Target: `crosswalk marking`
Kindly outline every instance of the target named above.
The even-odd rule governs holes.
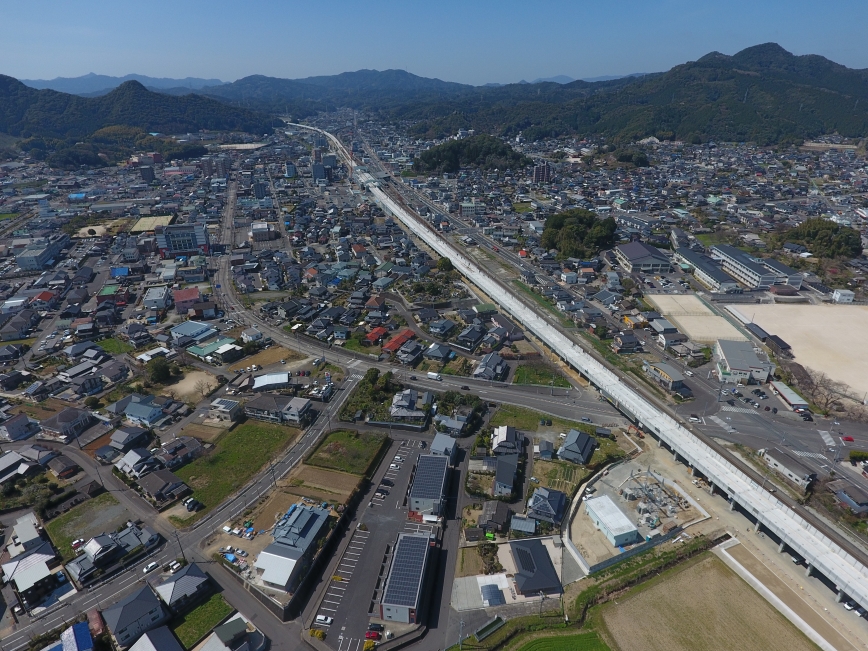
[[[805,458],[811,458],[815,459],[828,460],[826,456],[820,453],[807,452],[803,451],[795,450],[790,450],[794,455]]]
[[[757,409],[751,409],[726,405],[721,407],[721,411],[736,413],[752,414],[757,413]]]
[[[736,431],[736,430],[723,420],[716,416],[712,415],[713,416],[709,416],[709,420],[714,422],[728,432],[732,433]]]
[[[817,430],[823,439],[825,444],[830,447],[835,447],[835,442],[828,431]]]

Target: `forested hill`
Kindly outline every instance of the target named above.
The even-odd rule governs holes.
[[[422,152],[414,161],[414,170],[421,173],[441,174],[445,172],[458,172],[461,167],[474,166],[485,170],[502,169],[518,169],[533,162],[499,139],[488,135],[478,135],[456,140],[452,140]]]
[[[795,56],[774,43],[747,48],[731,57],[715,52],[660,74],[596,84],[577,82],[547,89],[506,87],[448,102],[415,103],[390,110],[391,117],[418,121],[414,130],[417,135],[437,136],[454,132],[459,128],[473,128],[482,132],[512,135],[521,132],[530,139],[569,134],[604,135],[624,142],[650,136],[691,140],[753,141],[764,144],[799,140],[833,132],[849,137],[862,137],[868,134],[868,71],[850,69],[816,55]]]
[[[107,94],[99,97],[88,98],[50,90],[39,90],[28,87],[12,77],[0,75],[0,132],[22,137],[81,138],[102,128],[117,125],[136,127],[150,132],[183,133],[202,129],[217,130],[235,130],[261,134],[271,131],[271,119],[261,113],[225,104],[213,99],[194,94],[175,96],[152,92],[136,81],[126,82]]]

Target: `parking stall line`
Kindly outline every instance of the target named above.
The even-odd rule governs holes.
[[[323,599],[323,603],[328,603],[338,605],[340,605],[340,601],[324,600]]]
[[[321,610],[326,610],[332,612],[336,612],[336,609],[324,607],[325,606],[321,606],[320,609]]]

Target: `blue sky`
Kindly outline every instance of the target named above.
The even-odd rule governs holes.
[[[114,75],[133,73],[170,77],[214,77],[230,81],[251,74],[294,78],[368,68],[401,68],[419,75],[466,83],[509,82],[561,74],[579,78],[664,70],[714,50],[732,54],[750,45],[772,41],[797,54],[817,53],[851,67],[868,68],[868,45],[863,34],[868,20],[868,2],[845,0],[810,1],[796,0],[706,0],[514,1],[344,1],[188,0],[128,2],[0,0],[3,39],[0,45],[0,73],[20,78],[48,78],[96,73]]]

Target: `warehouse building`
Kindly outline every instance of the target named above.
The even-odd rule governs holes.
[[[384,620],[412,624],[420,623],[420,608],[430,547],[429,535],[401,533],[398,537],[385,585],[383,596],[380,606],[380,618]]]
[[[413,520],[422,521],[425,515],[441,516],[444,512],[446,483],[448,470],[449,458],[442,455],[429,454],[419,456],[412,482],[409,497],[409,504],[408,517]]]
[[[635,543],[641,539],[637,528],[609,497],[604,495],[599,497],[587,500],[585,504],[587,513],[596,527],[603,533],[613,546],[618,547]]]
[[[779,448],[762,449],[759,452],[760,457],[773,469],[804,491],[816,480],[817,474],[799,459],[788,452]]]
[[[790,408],[794,410],[798,408],[804,409],[808,409],[809,406],[806,400],[804,399],[786,384],[780,381],[772,381],[768,384],[772,389]]]

